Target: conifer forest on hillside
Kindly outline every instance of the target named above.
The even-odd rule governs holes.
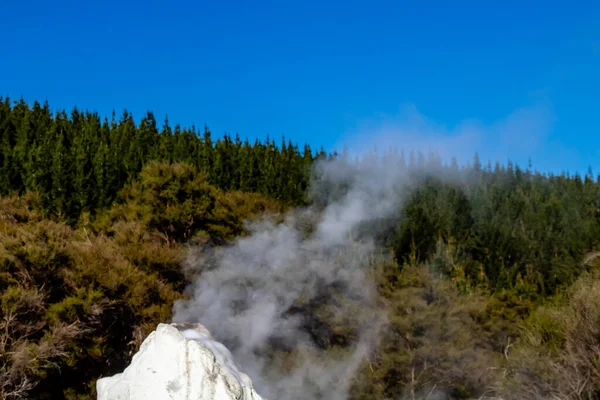
[[[174,302],[189,295],[186,289],[193,278],[184,266],[190,246],[220,248],[248,234],[248,222],[267,217],[280,222],[290,210],[312,207],[317,213],[348,188],[343,183],[333,186],[314,185],[321,179],[319,163],[338,162],[353,166],[367,161],[273,138],[252,143],[229,135],[214,139],[209,129],[159,123],[150,111],[136,123],[128,111],[105,118],[93,112],[78,110],[52,112],[49,105],[0,97],[0,399],[95,399],[95,380],[124,370],[146,336],[161,322],[170,321]],[[368,268],[377,290],[377,305],[388,315],[377,344],[352,377],[349,399],[433,399],[432,392],[449,399],[501,398],[506,399],[599,399],[600,391],[600,179],[591,175],[547,174],[510,163],[482,165],[476,154],[467,166],[429,154],[392,149],[380,156],[380,165],[408,178],[411,189],[383,220],[365,222],[359,229],[372,235],[377,246]],[[312,321],[306,328],[324,352],[342,351],[353,341],[352,323],[332,317],[325,308],[346,301],[329,296],[320,304],[299,304],[296,311]],[[268,352],[292,354],[294,350],[274,346]],[[307,220],[306,235],[312,230]]]

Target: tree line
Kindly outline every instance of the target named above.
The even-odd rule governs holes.
[[[447,184],[436,178],[430,178],[415,191],[386,240],[393,246],[400,260],[405,260],[414,254],[420,263],[434,259],[440,271],[447,276],[464,278],[474,285],[483,285],[495,291],[512,288],[518,285],[532,293],[550,295],[569,284],[585,269],[584,256],[600,245],[600,184],[588,174],[584,177],[563,175],[557,176],[545,175],[513,166],[480,169],[475,162],[475,168],[468,173],[472,176],[461,185]]]
[[[68,220],[75,219],[84,211],[92,211],[107,207],[115,200],[119,191],[136,177],[143,165],[153,160],[188,163],[207,174],[209,183],[222,189],[262,193],[282,201],[297,204],[303,201],[308,182],[308,172],[314,157],[309,144],[300,149],[283,137],[280,146],[270,137],[264,142],[250,143],[237,135],[233,138],[227,134],[217,140],[213,140],[211,132],[206,125],[201,133],[196,127],[171,126],[167,117],[160,128],[153,113],[147,112],[137,125],[130,111],[124,110],[119,119],[113,111],[111,119],[100,117],[98,113],[74,109],[69,113],[63,110],[52,113],[48,104],[35,101],[31,107],[22,99],[15,101],[0,97],[0,195],[15,192],[37,191],[42,195],[45,209]]]

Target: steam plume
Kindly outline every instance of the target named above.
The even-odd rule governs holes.
[[[190,289],[191,300],[175,303],[174,322],[198,322],[206,326],[218,340],[226,345],[243,371],[251,377],[259,393],[267,399],[296,400],[321,399],[346,400],[358,367],[375,347],[386,316],[378,312],[375,283],[369,278],[369,266],[377,249],[375,238],[385,226],[385,222],[396,214],[421,177],[433,175],[445,182],[457,184],[469,178],[470,174],[442,167],[442,160],[437,155],[429,160],[410,160],[419,170],[408,172],[403,159],[392,152],[381,158],[372,153],[350,163],[346,152],[338,160],[317,162],[310,192],[313,202],[313,207],[290,212],[280,224],[267,219],[249,225],[249,236],[237,240],[229,246],[214,249],[204,248],[191,250],[187,265],[198,275]],[[436,132],[423,138],[427,144],[438,143],[445,158],[457,150],[473,154],[470,144],[482,135],[480,130],[467,129],[440,141]],[[540,120],[535,113],[521,113],[507,119],[511,128],[524,123],[528,131]],[[392,138],[414,147],[425,147],[403,134]],[[351,338],[351,343],[336,344],[336,331],[340,326],[345,330],[342,336]],[[491,133],[503,132],[501,123],[491,129]],[[442,392],[429,392],[427,398],[446,395]],[[422,125],[417,125],[418,138],[424,134]],[[369,141],[379,140],[369,135]]]
[[[406,183],[404,170],[367,157],[359,163],[350,163],[343,159],[318,163],[311,191],[316,207],[290,212],[283,222],[278,224],[267,219],[249,225],[250,236],[239,239],[227,247],[214,249],[197,249],[191,252],[188,264],[199,274],[191,289],[191,300],[175,303],[174,322],[199,322],[206,326],[218,340],[226,344],[243,371],[250,375],[259,393],[269,399],[346,399],[352,378],[360,364],[375,345],[383,315],[377,315],[374,283],[367,277],[371,257],[375,249],[374,238],[356,232],[361,225],[389,216],[396,208],[401,197],[401,183]],[[319,344],[319,336],[334,338],[335,334],[317,320],[320,312],[327,313],[326,321],[344,321],[351,331],[352,342],[339,347],[338,351],[325,353],[323,342]],[[274,347],[285,350],[300,349],[290,362],[274,358],[268,350]]]

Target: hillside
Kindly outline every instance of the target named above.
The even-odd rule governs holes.
[[[268,257],[270,271],[286,271],[278,282],[300,286],[276,286],[277,291],[296,296],[278,312],[296,321],[302,340],[286,336],[280,325],[260,341],[262,386],[277,393],[273,370],[293,371],[303,362],[328,364],[359,353],[346,378],[344,395],[351,399],[437,398],[462,399],[498,395],[506,399],[554,398],[587,399],[600,396],[599,338],[600,312],[597,252],[600,248],[600,181],[591,176],[547,175],[511,164],[483,166],[475,154],[472,165],[445,164],[434,154],[392,152],[351,161],[341,154],[327,154],[284,142],[278,147],[272,140],[252,144],[227,136],[213,142],[210,132],[164,124],[160,129],[150,112],[137,125],[126,111],[120,119],[102,119],[95,113],[78,111],[51,113],[49,106],[2,99],[0,107],[0,398],[73,399],[95,398],[96,379],[123,371],[144,339],[158,325],[184,313],[173,305],[192,305],[213,287],[204,282],[220,282],[224,291],[247,281],[258,287],[265,282],[230,261],[281,249]],[[241,319],[226,330],[209,330],[240,355],[247,355],[231,329],[242,326]],[[313,398],[319,398],[323,385],[332,383],[309,374],[301,377]],[[354,344],[363,342],[365,321],[369,321],[372,348],[357,353]],[[314,266],[315,292],[306,293],[304,266]],[[338,277],[350,263],[363,275]],[[348,231],[325,222],[331,217],[348,224]],[[368,296],[359,289],[373,284]]]

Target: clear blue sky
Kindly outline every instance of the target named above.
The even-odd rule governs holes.
[[[524,162],[530,154],[536,167],[557,172],[562,169],[600,172],[600,2],[596,1],[437,1],[207,1],[84,1],[0,0],[0,95],[50,102],[52,108],[87,108],[105,115],[127,108],[137,116],[151,109],[160,122],[167,113],[172,123],[208,125],[217,135],[225,131],[255,140],[269,134],[279,139],[282,134],[294,141],[330,149],[345,143],[371,143],[382,136],[385,144],[428,146],[432,144],[466,153],[474,149],[503,161],[508,157]]]

